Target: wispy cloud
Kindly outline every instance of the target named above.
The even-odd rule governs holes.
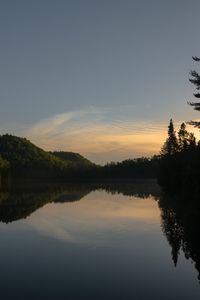
[[[167,126],[166,122],[154,121],[150,120],[146,121],[139,119],[132,120],[125,118],[127,109],[131,107],[125,108],[122,106],[120,111],[118,108],[110,110],[109,108],[103,109],[92,107],[85,110],[81,110],[62,113],[39,121],[26,131],[26,136],[38,145],[47,150],[61,150],[78,152],[97,162],[104,163],[111,160],[118,160],[136,157],[144,155],[149,156],[158,153],[167,135]],[[180,125],[180,123],[175,125]]]
[[[50,118],[44,119],[37,123],[29,130],[29,134],[35,136],[41,137],[44,136],[48,136],[55,132],[58,129],[64,124],[67,122],[68,122],[73,118],[74,114],[73,112],[69,112],[65,113],[56,115],[55,116]]]
[[[62,132],[63,129],[66,129],[70,122],[71,121],[77,120],[84,116],[88,115],[89,114],[96,114],[99,112],[92,107],[87,110],[88,111],[84,110],[75,111],[60,113],[62,114],[57,114],[54,116],[47,118],[41,120],[35,124],[28,130],[28,134],[32,136],[43,137],[48,137],[54,135],[54,134]]]
[[[107,161],[121,159],[143,155],[151,155],[159,151],[160,146],[165,136],[166,124],[151,121],[147,122],[137,120],[133,121],[125,119],[119,110],[119,108],[114,111],[93,108],[85,110],[66,112],[39,121],[26,131],[26,136],[38,145],[48,150],[62,150],[79,152],[91,159],[104,164]]]

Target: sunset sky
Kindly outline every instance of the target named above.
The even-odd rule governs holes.
[[[181,122],[200,118],[200,114],[187,105],[187,101],[193,100],[194,87],[188,81],[190,69],[200,70],[200,66],[192,61],[192,56],[200,56],[200,41],[199,37],[200,19],[200,0],[150,0],[33,0],[1,0],[0,5],[0,77],[0,122],[1,134],[8,133],[26,137],[46,150],[62,150],[78,152],[95,162],[102,163],[147,155],[157,154],[165,139],[169,119],[173,118],[177,129]]]

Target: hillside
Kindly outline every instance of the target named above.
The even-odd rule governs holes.
[[[69,152],[59,151],[55,151],[50,153],[52,154],[58,158],[67,162],[71,162],[79,164],[88,165],[93,165],[93,163],[81,155],[77,153]]]
[[[1,173],[9,169],[10,165],[8,161],[3,159],[0,157],[0,173]]]
[[[12,168],[13,167],[65,167],[67,164],[51,154],[34,145],[30,141],[25,138],[23,138],[6,134],[1,136],[0,137],[0,154],[2,158],[10,162]]]
[[[83,157],[73,153],[69,153],[66,160],[66,155],[54,155],[53,153],[47,152],[40,148],[36,146],[27,139],[7,134],[0,136],[0,155],[2,158],[2,166],[3,164],[3,159],[10,163],[11,173],[15,175],[23,174],[30,175],[49,176],[53,175],[56,176],[65,174],[75,170],[77,171],[79,167],[83,166],[83,169],[87,164],[87,168],[91,163]],[[1,167],[1,160],[0,165]]]

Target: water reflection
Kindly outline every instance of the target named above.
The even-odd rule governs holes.
[[[146,198],[150,196],[158,197],[160,190],[159,186],[153,181],[148,181],[144,182],[140,181],[132,184],[98,184],[78,185],[74,184],[66,185],[35,185],[25,185],[27,186],[19,185],[14,187],[10,190],[0,193],[0,221],[7,223],[21,219],[29,216],[36,210],[42,207],[48,203],[60,203],[78,201],[91,192],[97,190],[104,190],[108,193],[114,194],[118,193],[127,196],[134,196],[142,198]]]
[[[67,185],[16,186],[9,191],[1,192],[0,197],[0,262],[4,275],[0,281],[0,289],[6,293],[10,282],[14,286],[13,290],[18,291],[20,285],[23,291],[25,281],[30,288],[34,299],[38,299],[42,294],[42,299],[115,299],[198,299],[200,294],[199,285],[195,286],[195,273],[194,268],[187,264],[188,259],[194,262],[195,268],[200,275],[200,246],[198,240],[200,229],[200,205],[195,204],[189,205],[189,201],[184,202],[162,193],[158,185],[152,181],[140,181],[132,183],[77,185],[73,184]],[[31,269],[32,281],[27,278],[27,268]],[[36,295],[35,286],[39,287],[41,292],[40,296]],[[3,292],[4,299],[16,299],[13,294],[7,298]],[[55,291],[60,293],[59,297],[55,296]],[[38,281],[38,273],[42,277]],[[183,252],[187,260],[183,259]],[[17,273],[20,267],[20,275]],[[48,290],[49,296],[45,296]],[[7,269],[8,265],[12,272]]]
[[[131,235],[133,240],[135,234],[142,233],[146,235],[148,232],[153,231],[159,221],[158,209],[155,209],[157,205],[153,198],[143,199],[134,196],[125,197],[121,194],[109,194],[105,191],[97,190],[92,192],[77,203],[56,204],[52,203],[44,207],[31,216],[27,221],[33,227],[41,234],[53,237],[64,241],[87,245],[90,247],[108,246],[112,247],[118,243],[118,247],[130,248],[130,243],[127,239],[127,235]]]
[[[194,263],[195,267],[198,272],[198,278],[200,281],[200,244],[199,240],[200,232],[200,204],[189,199],[178,198],[163,194],[159,200],[159,206],[161,210],[161,223],[163,231],[165,235],[172,250],[171,251],[172,259],[175,266],[177,265],[179,256],[182,249],[186,259],[190,259]]]
[[[57,203],[79,201],[83,197],[88,194],[91,190],[90,188],[83,186],[60,186],[56,185],[54,186],[50,185],[40,186],[15,186],[12,190],[0,193],[0,221],[7,223],[26,218],[32,214],[33,212],[42,207],[46,204],[52,202]]]

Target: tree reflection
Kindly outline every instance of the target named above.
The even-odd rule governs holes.
[[[199,203],[190,201],[184,201],[184,199],[174,198],[176,197],[170,197],[166,195],[162,195],[159,201],[159,205],[161,210],[161,224],[163,231],[166,236],[169,243],[172,249],[171,253],[175,266],[177,265],[179,253],[180,255],[180,250],[182,250],[186,258],[186,259],[190,259],[195,263],[195,267],[198,272],[198,278],[200,281],[200,245],[199,241],[200,231],[200,207]]]
[[[32,213],[46,204],[54,202],[55,203],[78,201],[91,191],[85,187],[81,186],[77,190],[72,186],[68,186],[68,188],[61,186],[41,186],[27,187],[27,186],[23,188],[21,187],[16,187],[10,191],[0,193],[0,221],[6,223],[7,223],[21,219],[26,218],[32,214]]]
[[[131,183],[109,183],[81,184],[57,185],[27,185],[18,185],[14,187],[8,191],[0,193],[0,221],[6,223],[18,220],[29,216],[35,211],[41,207],[48,203],[60,203],[76,201],[80,200],[89,193],[96,190],[105,190],[109,193],[115,194],[116,193],[120,193],[127,196],[135,196],[143,198],[153,195],[154,197],[158,197],[160,190],[158,185],[154,182],[146,180],[148,181],[138,181]]]

